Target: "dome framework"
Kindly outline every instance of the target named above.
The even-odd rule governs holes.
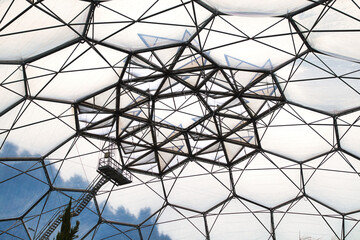
[[[360,152],[357,147],[359,120],[359,47],[359,3],[349,0],[295,1],[290,4],[282,1],[238,1],[132,1],[8,1],[0,2],[0,92],[2,100],[0,107],[0,236],[6,239],[39,239],[55,215],[63,211],[70,199],[77,207],[99,177],[97,162],[108,152],[132,178],[132,183],[118,186],[112,182],[104,182],[84,208],[72,219],[81,221],[79,236],[83,239],[262,239],[353,239],[359,238]]]

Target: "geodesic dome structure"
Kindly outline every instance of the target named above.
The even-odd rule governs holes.
[[[155,239],[168,240],[191,239],[325,239],[360,239],[360,151],[359,146],[360,78],[360,13],[358,0],[296,0],[292,1],[168,0],[127,1],[119,0],[100,1],[94,0],[2,0],[0,7],[0,239],[53,239],[59,227],[45,234],[70,201],[75,206],[72,221],[80,220],[79,238],[84,239]],[[98,163],[104,156],[111,157],[131,179],[131,183],[122,185],[104,178],[98,170]]]

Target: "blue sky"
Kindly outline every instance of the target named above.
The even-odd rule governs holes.
[[[0,196],[0,219],[15,218],[21,216],[33,206],[39,200],[38,204],[26,215],[24,219],[30,234],[34,234],[35,230],[39,231],[42,227],[37,227],[39,220],[38,214],[42,212],[47,212],[40,220],[40,225],[46,224],[48,220],[54,213],[53,208],[68,204],[69,197],[76,199],[80,198],[80,193],[68,192],[52,192],[40,200],[49,189],[45,175],[40,163],[36,161],[5,161],[0,163],[0,190],[2,194]],[[138,232],[135,228],[119,225],[101,224],[94,237],[94,230],[87,238],[99,239],[109,237],[108,239],[140,239]],[[150,215],[150,209],[142,209],[138,218],[126,212],[124,208],[119,208],[116,213],[111,212],[107,207],[102,214],[108,218],[108,220],[129,223],[139,222],[139,219],[147,219]],[[93,226],[97,224],[98,220],[94,203],[90,202],[80,215],[73,220],[80,220],[80,236],[89,231]],[[0,158],[13,157],[29,156],[30,154],[26,152],[19,153],[17,147],[12,144],[5,144],[0,154]],[[151,233],[151,239],[160,240],[170,240],[170,236],[161,235],[156,227],[152,226],[142,229],[142,235],[144,239],[148,239]],[[11,226],[14,221],[0,221],[0,238],[6,236],[6,239],[19,239],[3,232]],[[21,225],[7,232],[22,237],[27,237],[24,229]],[[87,183],[80,177],[75,177],[70,181],[76,181],[78,186],[87,186]],[[59,178],[56,182],[61,186],[67,184]],[[154,217],[146,222],[146,225],[151,225],[154,221]],[[125,233],[119,236],[119,230]]]

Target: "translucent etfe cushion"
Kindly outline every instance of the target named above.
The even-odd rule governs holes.
[[[219,0],[205,0],[204,2],[208,4],[218,10],[225,13],[235,15],[239,14],[262,15],[273,15],[273,16],[285,14],[299,9],[306,6],[310,5],[313,1],[303,0],[287,1],[275,0],[268,1],[270,0],[262,0],[252,1],[242,0],[238,1],[226,0],[225,1]]]

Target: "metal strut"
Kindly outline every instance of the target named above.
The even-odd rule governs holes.
[[[78,216],[96,194],[103,185],[109,181],[109,179],[103,176],[100,175],[99,174],[89,186],[84,194],[78,199],[77,203],[72,209],[71,216]],[[59,211],[55,213],[46,226],[42,229],[38,235],[40,237],[36,239],[43,240],[48,240],[50,236],[60,224],[62,220],[62,217],[64,212],[63,210],[59,210]]]

